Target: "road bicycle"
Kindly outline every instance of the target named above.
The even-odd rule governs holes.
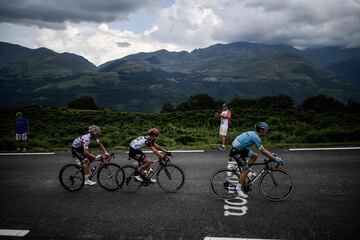
[[[130,165],[126,165],[119,169],[116,173],[116,180],[120,189],[130,192],[134,192],[142,186],[148,186],[152,184],[151,179],[154,175],[158,185],[166,192],[177,192],[183,186],[185,179],[184,173],[182,169],[176,165],[170,163],[171,158],[173,157],[171,153],[166,153],[163,158],[153,162],[158,164],[156,168],[153,170],[150,169],[148,174],[143,177],[142,183],[135,179],[135,175],[137,172],[137,167]],[[141,164],[140,162],[134,162],[137,164]]]
[[[114,163],[110,163],[111,159],[115,158],[115,154],[111,153],[110,155],[100,155],[90,164],[89,179],[93,178],[95,176],[97,177],[97,181],[102,188],[109,191],[114,191],[118,189],[118,186],[116,182],[115,175],[116,171],[121,167]],[[67,164],[60,169],[59,176],[59,180],[61,184],[66,190],[71,191],[77,191],[81,189],[84,185],[85,178],[84,173],[84,166],[80,163],[78,164]]]
[[[284,170],[279,168],[279,164],[276,164],[276,166],[272,166],[274,162],[274,160],[264,159],[262,163],[254,163],[248,166],[250,167],[256,165],[264,165],[263,169],[262,169],[258,175],[254,176],[247,177],[241,189],[246,193],[250,192],[254,183],[258,180],[258,188],[264,197],[272,201],[279,201],[283,200],[288,197],[292,190],[292,180],[289,174]],[[213,173],[210,179],[210,186],[212,190],[216,196],[222,199],[231,199],[236,197],[237,193],[235,189],[240,177],[242,170],[235,162],[233,163],[236,165],[235,169],[219,169]]]

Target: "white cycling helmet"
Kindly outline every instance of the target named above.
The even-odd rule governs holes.
[[[89,126],[89,127],[88,131],[91,135],[96,136],[100,135],[101,131],[100,127],[99,127],[96,125],[93,125]]]

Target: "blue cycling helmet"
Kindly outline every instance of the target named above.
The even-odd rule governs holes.
[[[266,131],[269,129],[269,125],[265,122],[257,122],[256,124],[256,128],[257,130],[262,129]]]

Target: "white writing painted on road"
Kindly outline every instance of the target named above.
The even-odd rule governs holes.
[[[242,216],[246,214],[248,209],[247,206],[243,206],[247,203],[247,200],[243,198],[239,197],[235,197],[235,198],[227,200],[225,200],[224,211],[224,216]],[[233,162],[228,162],[227,168],[230,170],[238,168],[237,167],[237,163]],[[229,180],[230,184],[231,183],[237,184],[238,183],[238,179],[239,178],[235,177]],[[234,188],[233,190],[229,190],[230,193],[237,191]]]
[[[8,236],[23,237],[31,231],[28,230],[22,230],[6,229],[0,229],[0,236]]]

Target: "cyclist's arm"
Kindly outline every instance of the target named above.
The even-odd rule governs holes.
[[[277,159],[272,155],[272,153],[267,150],[262,146],[260,146],[259,149],[263,155],[264,155],[270,159],[273,160]]]
[[[159,151],[159,150],[163,151],[163,150],[160,146],[155,143],[155,144],[149,147],[153,152],[153,153],[159,157],[159,158],[163,158],[163,156]],[[158,148],[159,147],[161,148]]]
[[[159,150],[163,152],[167,152],[168,151],[156,143],[154,143],[155,147]]]
[[[97,143],[99,147],[103,152],[105,154],[107,154],[107,152],[105,148],[102,143],[98,140],[96,140]]]

